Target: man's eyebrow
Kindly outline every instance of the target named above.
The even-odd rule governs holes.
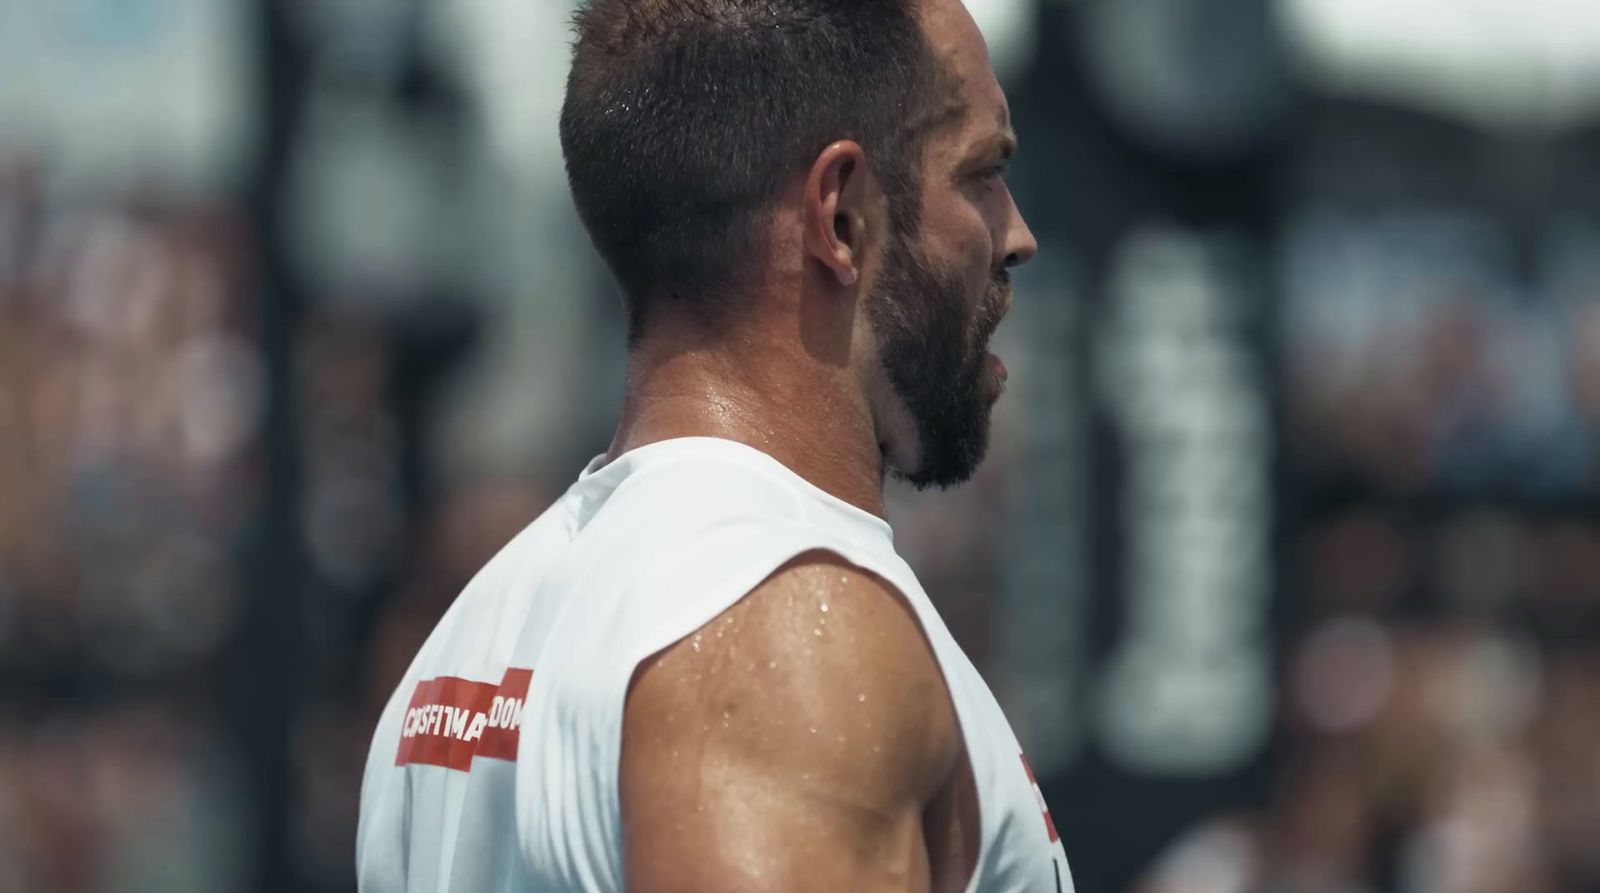
[[[1018,148],[1017,138],[1009,128],[978,141],[964,155],[964,164],[983,163],[987,164],[998,155],[998,159],[1002,165],[1010,162]]]
[[[1008,128],[1000,135],[998,150],[1003,160],[1010,160],[1016,153],[1019,147],[1017,138],[1015,132]]]
[[[1000,129],[999,139],[1000,141],[999,150],[1003,160],[1009,160],[1016,154],[1018,147],[1018,142],[1011,118],[1009,105],[1001,102],[999,111],[998,122]]]
[[[1008,161],[1017,153],[1018,143],[1015,133],[1010,128],[1006,129],[982,141],[978,146],[975,154],[987,157],[997,153],[1002,161]]]
[[[1001,166],[1011,163],[1011,157],[1016,154],[1016,135],[1009,129],[977,142],[965,153],[963,165],[990,164],[997,154]]]

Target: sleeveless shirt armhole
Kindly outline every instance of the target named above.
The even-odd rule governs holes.
[[[657,574],[671,577],[709,553],[731,548],[748,548],[738,570],[718,581],[709,581],[704,596],[649,630],[629,653],[610,688],[622,694],[612,705],[611,727],[618,731],[612,780],[620,778],[621,741],[620,732],[628,688],[638,666],[653,655],[682,640],[743,599],[788,562],[807,552],[827,552],[862,570],[874,574],[899,590],[901,585],[884,559],[834,533],[802,523],[785,523],[776,530],[767,526],[746,536],[747,542],[729,542],[721,538],[710,539],[659,568]],[[991,804],[982,791],[984,768],[974,765],[975,780],[978,784],[979,850],[974,871],[964,891],[974,893],[986,863],[996,855],[990,848]],[[925,637],[934,635],[920,609],[912,611]],[[942,660],[939,667],[947,688],[954,685]],[[957,720],[965,739],[967,718],[957,708]],[[725,562],[701,561],[701,567],[716,567]],[[678,577],[672,588],[680,588],[683,577]],[[616,866],[620,878],[624,866]],[[948,695],[956,701],[954,690]]]
[[[691,601],[649,631],[629,654],[626,663],[626,677],[630,679],[640,663],[682,640],[737,604],[790,561],[809,552],[822,552],[835,555],[852,565],[887,580],[890,575],[867,552],[826,531],[804,525],[785,525],[781,533],[768,529],[742,543],[725,541],[720,538],[709,540],[662,568],[659,574],[680,580],[694,573],[678,575],[708,553],[731,548],[742,548],[742,560],[735,571],[708,581],[702,596]],[[725,562],[707,561],[701,566],[714,567]],[[672,588],[681,588],[682,582],[673,584]]]
[[[612,815],[618,822],[612,830],[611,869],[626,887],[626,869],[623,863],[620,817],[621,732],[627,697],[635,671],[646,659],[678,643],[739,602],[791,560],[808,552],[827,552],[876,575],[885,576],[863,552],[826,531],[802,524],[787,523],[756,528],[737,535],[710,538],[644,576],[635,586],[651,586],[651,581],[672,580],[663,587],[685,593],[697,589],[696,574],[710,576],[700,597],[673,606],[664,620],[649,627],[621,661],[607,690],[620,693],[605,707],[604,728],[614,730],[610,788],[618,808]],[[730,549],[741,558],[733,572],[718,574],[728,563],[708,556],[730,554]]]

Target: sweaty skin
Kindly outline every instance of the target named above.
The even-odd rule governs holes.
[[[650,891],[961,890],[973,868],[977,828],[951,808],[937,809],[938,827],[923,827],[930,805],[951,801],[962,740],[939,669],[912,612],[887,584],[822,552],[793,561],[694,637],[641,667],[635,678],[625,719],[622,782],[628,888]]]
[[[979,827],[971,768],[940,668],[910,608],[891,584],[818,551],[791,561],[719,618],[640,665],[629,691],[624,721],[621,794],[627,889],[641,893],[963,891],[976,868]],[[748,295],[737,328],[710,338],[691,323],[662,314],[633,353],[622,419],[609,456],[674,436],[716,436],[752,445],[842,500],[882,517],[885,464],[914,473],[922,452],[912,411],[886,378],[878,341],[863,302],[876,286],[889,238],[885,203],[859,145],[843,141],[825,148],[805,177],[787,186],[775,210],[765,273]],[[920,13],[926,36],[959,82],[959,113],[932,133],[923,162],[922,219],[912,248],[960,282],[968,312],[976,314],[1005,269],[1030,260],[1037,248],[998,172],[1014,146],[1004,94],[994,76],[981,35],[960,0],[927,0]]]

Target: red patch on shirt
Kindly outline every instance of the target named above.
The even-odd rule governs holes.
[[[1056,828],[1051,817],[1040,787],[1032,770],[1026,759],[1025,755],[1019,754],[1022,763],[1029,782],[1034,791],[1051,843],[1057,842],[1059,838]]]
[[[446,676],[418,683],[404,717],[395,765],[422,764],[439,766],[458,771],[470,771],[475,756],[515,761],[525,700],[533,671],[509,667],[499,685]]]

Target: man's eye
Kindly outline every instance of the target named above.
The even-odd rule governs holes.
[[[1004,177],[1008,170],[1009,165],[1003,162],[979,171],[976,175],[978,179],[985,181],[990,181]]]

